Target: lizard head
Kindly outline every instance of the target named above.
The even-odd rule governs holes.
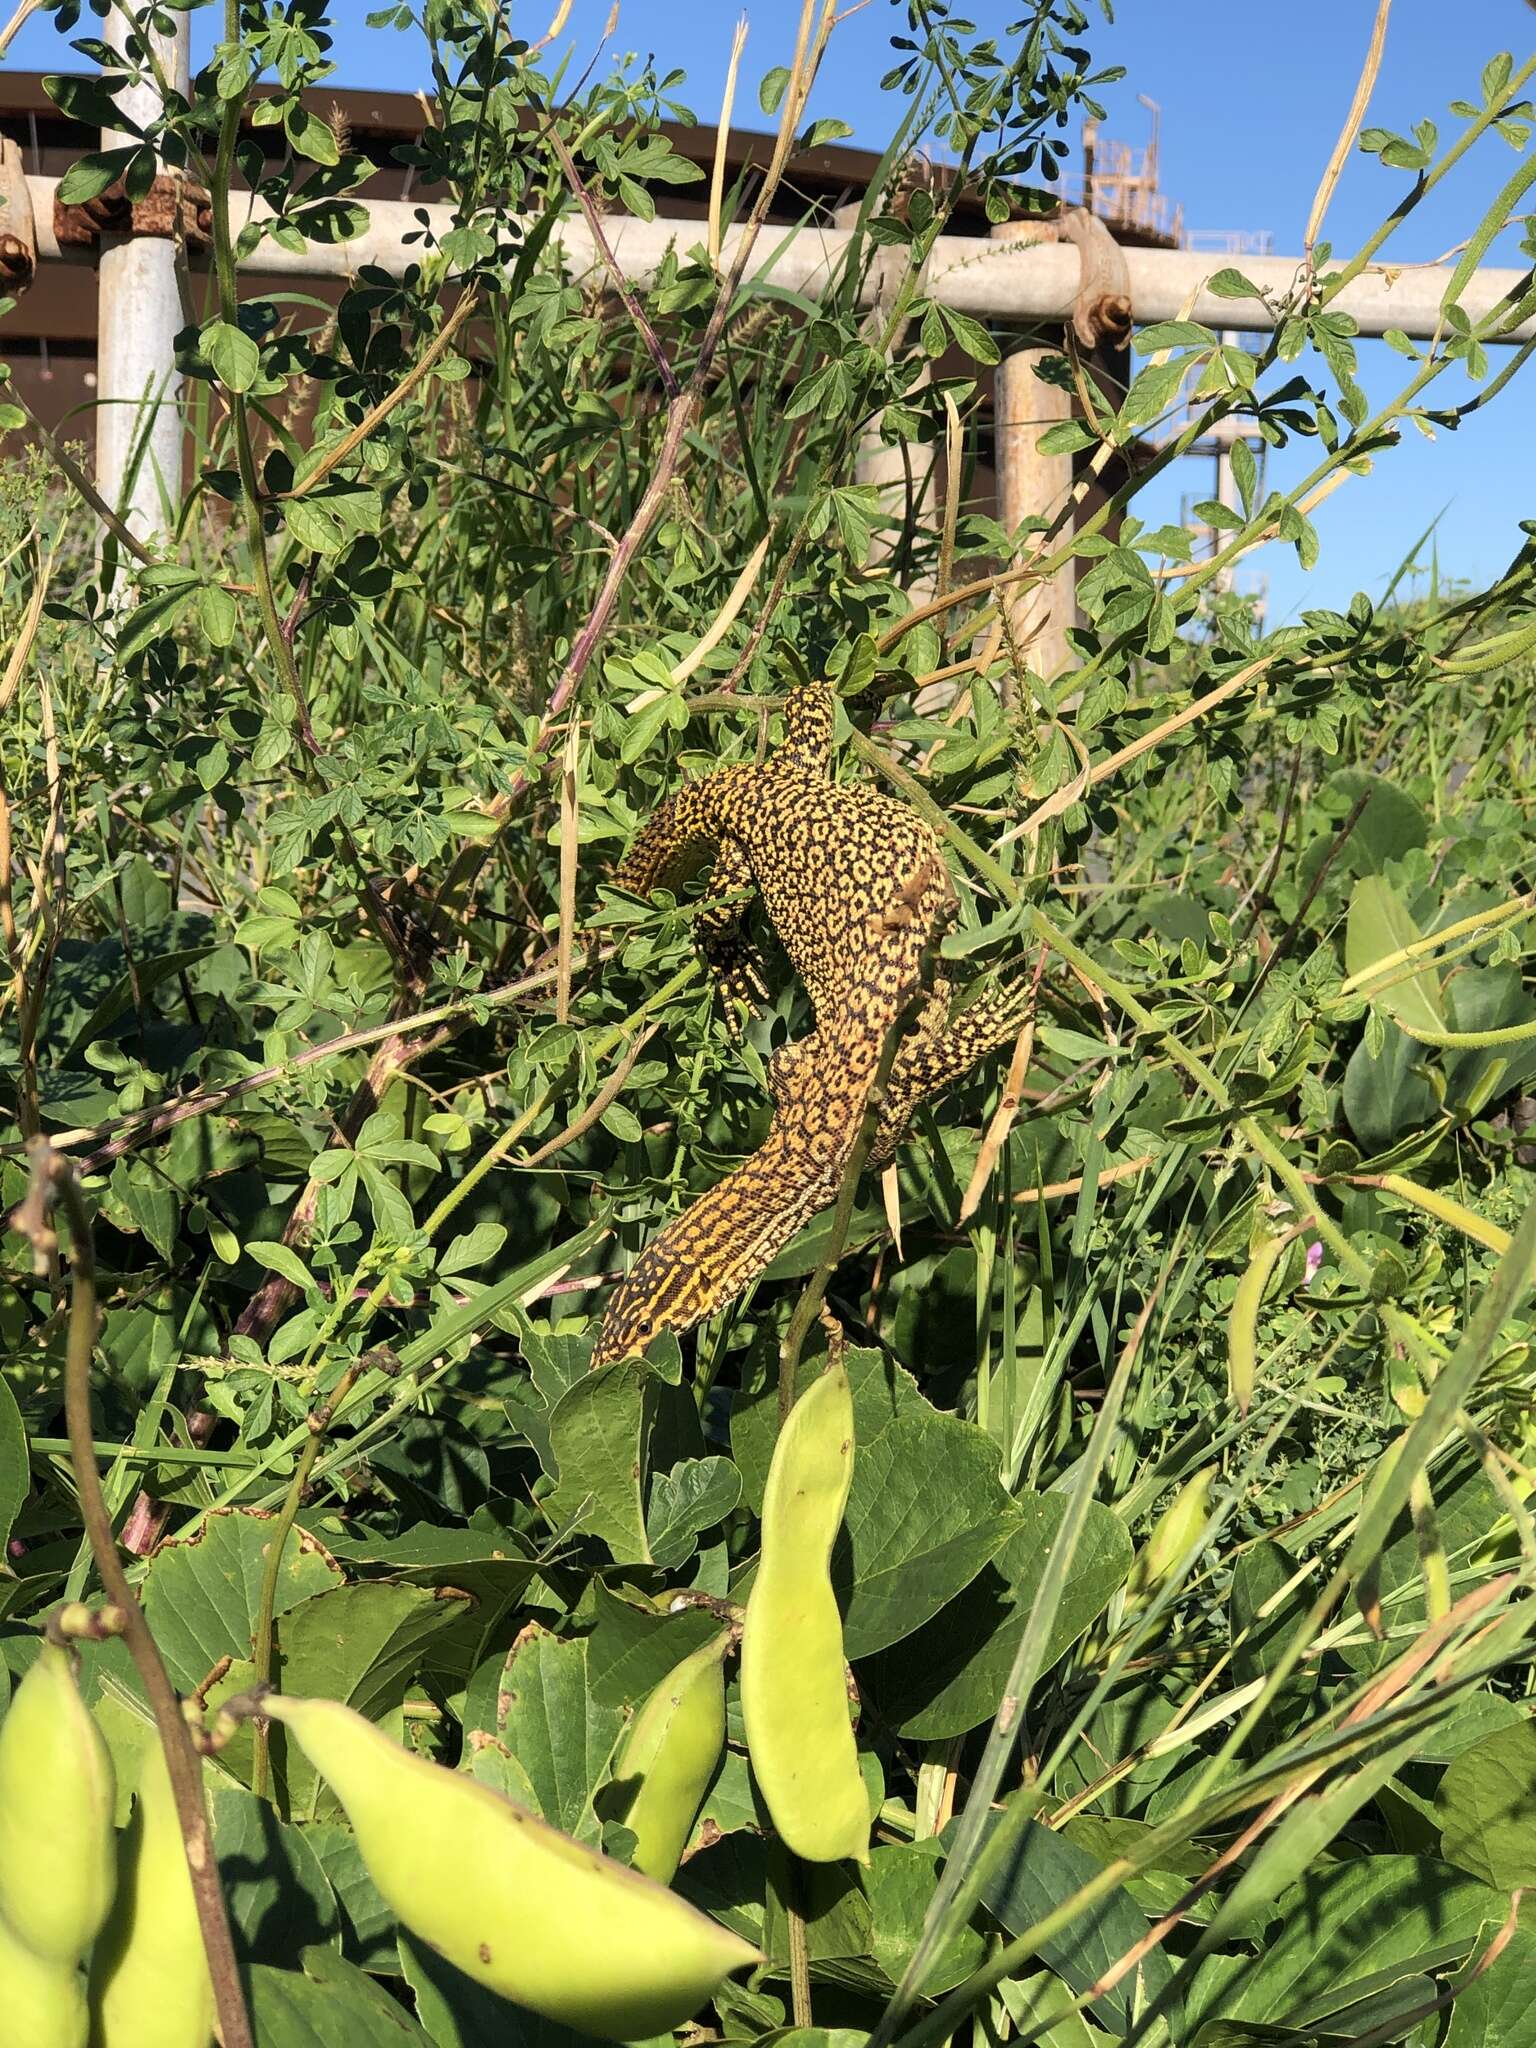
[[[621,1358],[643,1355],[651,1341],[665,1330],[681,1334],[701,1319],[712,1306],[697,1260],[660,1239],[647,1248],[610,1298],[590,1363],[594,1368]]]

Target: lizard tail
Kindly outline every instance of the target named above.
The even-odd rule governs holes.
[[[758,1278],[799,1228],[834,1198],[842,1162],[808,1147],[798,1121],[778,1118],[761,1147],[652,1240],[610,1298],[591,1363],[593,1367],[642,1352],[662,1330],[680,1334],[737,1297]]]

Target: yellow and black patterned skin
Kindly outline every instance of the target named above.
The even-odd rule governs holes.
[[[658,1234],[611,1296],[592,1360],[594,1366],[642,1351],[661,1331],[683,1332],[745,1291],[804,1223],[833,1200],[861,1127],[887,1033],[917,993],[925,944],[954,908],[953,890],[936,836],[914,812],[870,787],[837,785],[830,777],[834,698],[828,684],[798,687],[787,702],[785,739],[763,766],[731,766],[681,789],[658,809],[633,844],[614,879],[637,894],[678,884],[713,855],[709,897],[755,889],[815,1010],[814,1030],[774,1053],[768,1069],[775,1115],[760,1149]],[[892,1158],[916,1108],[1019,1029],[1024,1001],[1017,989],[993,989],[951,1021],[952,986],[940,970],[893,1062],[868,1162],[877,1169]],[[727,1005],[766,997],[760,963],[745,937],[746,902],[707,903],[697,921],[703,952]]]

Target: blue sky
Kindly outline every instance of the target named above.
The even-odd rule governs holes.
[[[1107,134],[1141,144],[1150,120],[1138,93],[1161,105],[1162,184],[1194,228],[1269,230],[1277,253],[1298,252],[1314,188],[1348,107],[1374,15],[1372,0],[1288,0],[1282,12],[1249,0],[1123,0],[1113,25],[1096,18],[1086,39],[1098,63],[1124,65],[1127,78],[1106,90]],[[1520,543],[1515,521],[1536,511],[1536,363],[1490,409],[1430,446],[1415,433],[1368,478],[1350,482],[1318,512],[1322,560],[1305,575],[1289,549],[1269,548],[1254,564],[1268,577],[1272,618],[1310,604],[1343,605],[1356,588],[1377,592],[1434,519],[1441,574],[1480,584],[1496,576]],[[1522,59],[1536,41],[1536,15],[1524,0],[1397,0],[1368,123],[1403,131],[1428,116],[1448,139],[1458,129],[1448,101],[1475,97],[1482,63],[1502,48]],[[623,0],[611,51],[645,51],[689,74],[680,95],[704,122],[715,118],[738,9],[709,0]],[[872,0],[835,31],[812,112],[841,115],[866,147],[883,144],[896,111],[877,86],[905,10]],[[1478,147],[1395,236],[1386,253],[1404,262],[1432,259],[1469,234],[1516,162],[1497,138]],[[372,0],[339,0],[334,9],[339,85],[414,90],[425,81],[422,47],[414,36],[365,27]],[[1340,252],[1350,250],[1404,194],[1409,178],[1358,155],[1345,172],[1326,229]],[[798,0],[760,0],[746,8],[750,29],[737,120],[756,121],[755,81],[790,54]],[[49,22],[37,19],[16,40],[7,63],[17,68],[47,68],[69,60]],[[576,0],[565,37],[585,63],[601,37],[609,0]],[[1363,382],[1373,399],[1391,395],[1407,367],[1380,344],[1362,344]],[[1180,498],[1209,494],[1207,466],[1189,461],[1146,510],[1156,520],[1178,512]],[[967,10],[983,31],[1000,35],[1023,10],[1019,0],[971,0]],[[1312,445],[1274,459],[1270,480],[1282,485],[1316,453]],[[515,13],[520,32],[541,34],[554,0]],[[198,42],[205,45],[214,17],[206,7],[194,16]],[[1513,262],[1513,239],[1505,238],[1491,260]]]

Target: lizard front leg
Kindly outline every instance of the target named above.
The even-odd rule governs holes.
[[[1029,1012],[1032,991],[1023,983],[1009,982],[992,985],[953,1021],[947,1016],[952,987],[941,982],[917,1027],[897,1051],[868,1164],[877,1169],[890,1163],[918,1106],[966,1074],[983,1057],[1016,1035]]]
[[[729,1030],[739,1038],[741,1029],[734,1005],[741,1002],[752,1017],[769,997],[760,956],[747,937],[746,926],[750,903],[730,900],[747,890],[756,891],[756,881],[745,846],[735,838],[723,836],[696,922],[699,945],[721,999]]]

